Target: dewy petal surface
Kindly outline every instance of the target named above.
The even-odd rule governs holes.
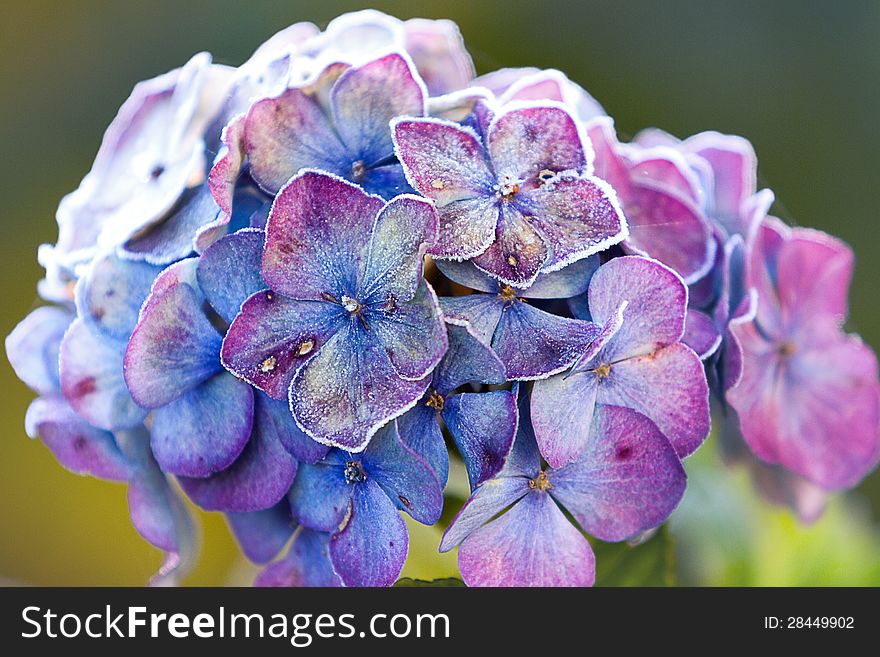
[[[595,579],[595,559],[591,547],[580,531],[569,522],[550,496],[545,493],[531,493],[514,505],[509,511],[469,536],[459,548],[459,565],[463,580],[469,586],[489,587],[500,586],[591,586]]]
[[[606,541],[620,541],[664,522],[677,505],[684,492],[686,476],[679,459],[667,440],[651,421],[632,410],[613,406],[599,406],[596,411],[596,430],[582,459],[552,473],[550,494],[568,510],[589,534]]]
[[[381,198],[367,194],[357,187],[341,179],[308,170],[292,179],[277,196],[268,220],[266,242],[262,265],[262,276],[273,291],[301,300],[322,300],[327,293],[339,300],[344,295],[353,296],[358,289],[369,247],[375,218],[385,205]]]

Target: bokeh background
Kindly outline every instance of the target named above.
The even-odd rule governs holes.
[[[668,0],[663,2],[527,0],[358,2],[293,0],[3,1],[0,23],[0,221],[2,225],[0,332],[4,337],[37,302],[34,285],[41,275],[34,256],[38,243],[55,241],[54,207],[88,170],[103,132],[135,82],[176,67],[198,50],[209,50],[220,63],[240,64],[268,36],[294,21],[310,20],[322,25],[340,13],[370,6],[399,16],[449,17],[459,24],[480,72],[520,65],[560,68],[588,89],[615,118],[622,136],[654,124],[682,137],[708,128],[749,136],[759,154],[761,183],[774,189],[780,201],[774,211],[791,223],[816,226],[851,242],[858,256],[849,327],[880,348],[878,192],[880,93],[880,2],[819,2]],[[686,500],[670,524],[677,546],[678,582],[688,584],[880,584],[880,474],[874,473],[860,488],[835,500],[819,523],[803,528],[789,514],[757,501],[743,472],[722,471],[712,442],[687,465],[692,480]],[[0,582],[64,585],[140,585],[153,573],[161,558],[130,527],[123,487],[75,476],[59,468],[42,444],[26,439],[23,417],[31,396],[4,359],[0,359]],[[219,516],[203,514],[203,556],[188,584],[244,583],[250,575]],[[431,577],[454,574],[454,558],[435,559],[436,533],[419,530],[405,574]]]

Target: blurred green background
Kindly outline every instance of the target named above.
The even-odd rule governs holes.
[[[622,136],[654,124],[682,137],[708,128],[746,135],[759,153],[761,182],[777,193],[776,212],[790,222],[826,229],[851,242],[857,255],[850,328],[880,348],[880,310],[878,306],[877,154],[880,143],[880,3],[872,0],[846,3],[739,1],[591,2],[472,0],[377,2],[306,1],[152,0],[148,2],[5,0],[0,25],[0,119],[3,249],[0,266],[5,301],[0,309],[0,332],[5,336],[37,302],[34,287],[41,274],[35,258],[37,244],[55,240],[54,208],[62,195],[73,189],[89,167],[104,130],[135,82],[180,65],[197,50],[211,50],[217,62],[240,64],[261,41],[293,21],[310,20],[323,25],[339,13],[370,6],[400,16],[448,17],[459,23],[480,73],[505,66],[557,67],[587,88],[615,118]],[[712,444],[687,464],[692,483],[685,503],[671,525],[678,542],[679,581],[706,584],[880,584],[880,476],[876,472],[856,491],[835,501],[820,523],[801,528],[790,515],[755,500],[743,472],[721,474]],[[0,408],[3,448],[0,464],[0,581],[59,585],[144,583],[161,559],[130,527],[123,487],[74,476],[58,467],[44,447],[25,438],[22,419],[31,396],[2,358]],[[221,517],[204,515],[203,557],[189,584],[245,583],[251,572],[241,563]],[[454,573],[454,559],[448,556],[434,563],[437,534],[420,530],[411,549],[421,557],[404,574],[439,577]]]

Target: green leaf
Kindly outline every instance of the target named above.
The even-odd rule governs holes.
[[[626,543],[605,543],[595,540],[591,541],[596,558],[596,586],[636,587],[641,586],[675,586],[675,564],[673,540],[664,525],[652,537],[637,545]]]
[[[465,587],[464,583],[459,579],[455,578],[446,578],[430,580],[424,580],[408,578],[400,578],[394,585],[394,587]]]

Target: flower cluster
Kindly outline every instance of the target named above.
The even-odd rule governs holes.
[[[38,393],[25,422],[68,470],[128,483],[132,521],[143,537],[169,554],[156,582],[176,583],[193,558],[193,529],[181,493],[203,509],[223,512],[248,559],[266,566],[256,582],[263,585],[392,585],[409,552],[403,513],[429,526],[441,519],[451,458],[462,461],[472,494],[446,529],[439,550],[457,549],[461,575],[468,585],[591,585],[596,565],[587,535],[604,542],[632,539],[665,523],[686,490],[685,460],[710,434],[710,399],[714,399],[726,451],[750,462],[769,493],[812,518],[826,492],[856,485],[880,458],[877,360],[869,347],[842,330],[854,257],[846,245],[818,231],[788,227],[769,215],[773,193],[757,189],[755,152],[743,138],[706,132],[682,141],[654,129],[621,144],[604,109],[580,87],[556,70],[505,69],[477,77],[454,23],[430,20],[401,21],[367,10],[338,18],[323,31],[301,22],[275,35],[238,69],[217,65],[203,52],[172,73],[138,84],[106,132],[92,169],[58,208],[59,241],[38,250],[46,275],[38,291],[47,304],[31,313],[7,339],[7,355],[20,378]]]

